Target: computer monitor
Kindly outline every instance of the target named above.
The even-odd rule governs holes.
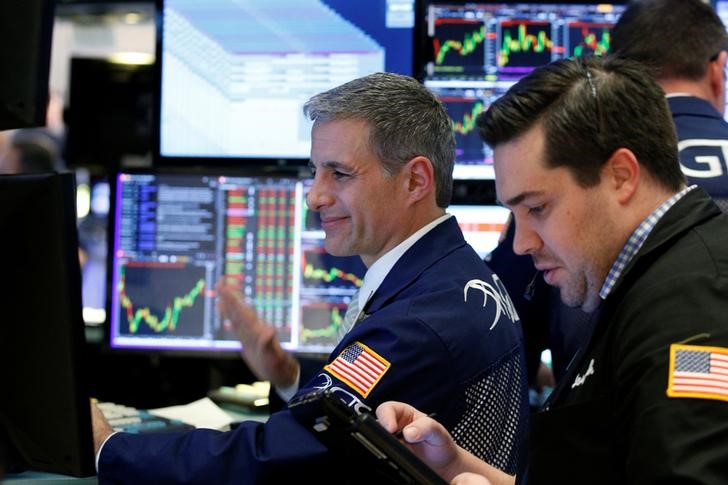
[[[74,181],[72,173],[0,176],[0,251],[4,256],[0,263],[0,270],[3,280],[0,302],[3,317],[0,326],[0,448],[6,448],[5,467],[8,472],[19,471],[23,468],[79,476],[95,475],[90,409],[85,377],[84,354],[84,324],[81,313],[81,287],[76,226]]]
[[[160,165],[229,163],[231,158],[247,164],[308,159],[310,146],[310,123],[302,114],[302,104],[313,95],[372,72],[387,71],[409,75],[413,73],[413,50],[416,0],[250,0],[243,2],[232,0],[159,0],[158,58],[161,71],[157,149]]]
[[[0,2],[0,30],[2,37],[0,44],[0,64],[4,73],[0,78],[0,131],[10,129],[45,125],[49,91],[48,86],[55,1],[51,0],[24,0],[22,1]]]
[[[424,6],[426,29],[421,30],[426,37],[417,43],[429,56],[422,55],[423,63],[417,68],[425,85],[440,97],[451,116],[456,135],[456,163],[454,179],[493,179],[492,152],[478,137],[474,119],[520,78],[538,66],[566,57],[606,53],[610,45],[610,30],[624,9],[622,2],[611,3],[575,2],[503,2],[487,3],[432,0]]]
[[[110,59],[76,57],[71,59],[68,108],[65,113],[67,129],[64,158],[68,166],[90,168],[99,173],[110,172],[126,158],[131,157],[141,158],[146,157],[150,158],[153,147],[153,104],[155,85],[155,70],[153,64],[131,63]]]
[[[324,235],[317,214],[307,209],[304,198],[311,181],[289,176],[255,176],[209,171],[204,173],[170,170],[126,172],[117,174],[112,191],[112,221],[110,307],[108,314],[111,348],[156,351],[194,352],[201,356],[209,352],[240,351],[239,339],[225,325],[216,309],[215,283],[224,277],[237,283],[243,296],[253,304],[264,319],[275,326],[283,346],[294,352],[316,354],[329,353],[336,344],[336,332],[352,294],[361,284],[366,269],[359,257],[337,257],[327,254],[323,248]]]

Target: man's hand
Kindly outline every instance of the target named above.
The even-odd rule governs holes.
[[[384,428],[393,433],[401,430],[404,440],[416,454],[439,474],[449,480],[454,476],[456,472],[449,472],[449,468],[453,465],[457,457],[457,446],[446,429],[436,421],[408,404],[391,401],[381,404],[376,411],[377,418]]]
[[[241,356],[258,379],[270,381],[275,387],[282,388],[289,387],[295,383],[299,370],[299,365],[296,359],[282,348],[278,339],[275,329],[260,319],[253,307],[243,302],[240,293],[233,287],[221,281],[215,286],[219,297],[219,309],[223,317],[236,332],[243,347]]]
[[[101,411],[93,400],[90,402],[94,445],[94,450],[97,454],[100,447],[108,437],[108,436],[114,432],[113,428],[110,425]]]
[[[453,485],[514,485],[515,477],[507,474],[486,463],[457,445],[447,430],[439,423],[410,405],[398,402],[390,401],[382,404],[376,410],[377,419],[384,428],[391,432],[402,431],[402,437],[416,455],[432,468],[442,477]]]
[[[482,475],[477,474],[473,473],[464,473],[456,476],[450,483],[450,485],[492,485],[492,482]]]

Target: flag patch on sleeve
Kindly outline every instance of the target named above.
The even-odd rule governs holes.
[[[670,362],[667,395],[671,397],[709,399],[728,401],[728,348],[676,344],[672,344],[670,348]]]
[[[359,342],[355,342],[348,346],[329,364],[324,367],[325,370],[347,384],[364,397],[367,397],[371,391],[390,367],[390,363],[367,346]]]

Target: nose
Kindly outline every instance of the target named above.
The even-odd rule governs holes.
[[[515,233],[513,243],[513,248],[515,254],[522,255],[528,255],[532,254],[541,248],[543,244],[543,242],[537,232],[527,223],[514,219],[513,223],[515,226]]]
[[[306,201],[309,209],[318,212],[323,208],[329,205],[333,204],[333,197],[327,188],[319,173],[315,175],[311,186],[306,196]]]

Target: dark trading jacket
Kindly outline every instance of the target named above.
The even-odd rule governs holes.
[[[434,228],[414,244],[396,263],[364,309],[367,317],[354,327],[328,358],[329,365],[349,346],[361,343],[388,363],[389,367],[365,396],[326,367],[299,390],[298,395],[320,388],[332,389],[351,407],[372,410],[385,400],[398,400],[411,403],[426,412],[435,412],[461,443],[498,466],[514,472],[519,448],[519,438],[525,433],[528,411],[524,359],[521,344],[521,330],[516,316],[507,312],[510,300],[498,292],[497,279],[465,241],[455,218],[451,217]],[[271,415],[266,424],[246,421],[229,433],[202,429],[180,434],[113,435],[107,442],[100,455],[99,483],[160,484],[166,483],[235,484],[260,483],[343,483],[366,481],[367,471],[353,462],[335,459],[310,431],[296,420],[288,408]]]
[[[670,368],[670,345],[679,344],[728,348],[728,216],[722,214],[701,188],[690,192],[664,215],[602,305],[591,341],[578,354],[565,379],[555,391],[543,410],[532,418],[533,426],[530,447],[530,467],[527,478],[529,484],[638,484],[675,483],[728,484],[728,401],[715,399],[667,397]]]

